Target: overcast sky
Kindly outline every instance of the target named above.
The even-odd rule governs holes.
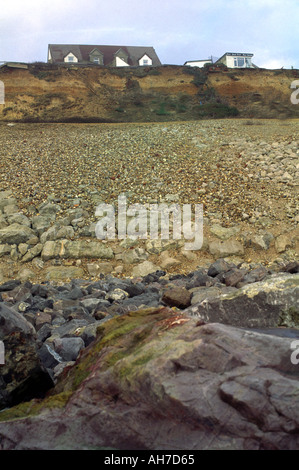
[[[21,61],[26,62],[47,61],[47,48],[49,43],[69,44],[118,45],[153,46],[163,64],[173,64],[182,65],[186,60],[206,59],[212,56],[219,58],[226,52],[248,52],[254,54],[253,61],[258,67],[273,68],[299,68],[299,0],[83,0],[0,0],[0,61]]]

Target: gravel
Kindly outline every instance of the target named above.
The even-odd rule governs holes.
[[[204,203],[204,214],[222,213],[223,225],[229,226],[241,220],[256,218],[261,215],[286,220],[295,216],[298,193],[298,122],[294,120],[283,121],[271,120],[235,120],[213,120],[177,123],[127,124],[18,124],[11,126],[0,124],[1,153],[0,172],[0,190],[12,189],[18,205],[26,216],[41,212],[41,204],[50,199],[56,203],[57,216],[63,218],[66,208],[79,206],[93,214],[98,203],[103,202],[116,204],[118,195],[125,192],[129,203],[161,202]]]

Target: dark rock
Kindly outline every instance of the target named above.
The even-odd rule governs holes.
[[[75,361],[77,358],[80,350],[84,348],[84,342],[82,338],[76,337],[68,337],[66,338],[60,338],[54,339],[53,345],[54,345],[55,352],[59,354],[63,361]]]
[[[54,384],[48,372],[41,363],[38,355],[36,342],[32,337],[16,331],[4,337],[3,341],[5,348],[5,364],[1,367],[0,390],[0,409],[7,407],[13,406],[21,402],[43,397],[48,390],[54,386]]]
[[[258,267],[245,274],[245,275],[242,281],[244,284],[249,283],[257,282],[263,280],[268,274],[268,270],[263,266],[259,266],[261,267]],[[242,285],[239,286],[242,287]]]
[[[237,285],[243,279],[246,272],[246,271],[238,269],[233,269],[224,273],[224,282],[226,286],[231,286],[233,287]]]
[[[63,361],[60,355],[56,352],[47,344],[43,344],[39,350],[38,349],[38,354],[41,361],[44,367],[48,369],[54,369],[59,363],[63,362]]]
[[[214,279],[213,277],[202,272],[195,272],[194,275],[191,280],[186,283],[186,289],[191,289],[196,287],[205,286],[212,286],[214,283]]]
[[[236,326],[253,328],[264,327],[275,327],[281,325],[292,327],[299,327],[298,313],[299,307],[298,284],[299,275],[282,274],[280,275],[274,275],[266,280],[247,285],[230,293],[211,298],[193,305],[186,310],[185,313],[198,316],[205,322],[217,322]]]
[[[208,276],[215,277],[219,274],[226,272],[230,269],[230,264],[226,262],[223,258],[220,258],[210,265],[209,269],[208,270]]]
[[[290,273],[298,273],[299,271],[299,262],[293,261],[289,263],[282,269],[282,271]]]
[[[53,391],[43,403],[30,403],[16,414],[14,409],[4,411],[0,415],[1,450],[42,450],[111,448],[121,450],[215,450],[294,450],[299,448],[299,413],[297,404],[299,385],[298,366],[290,362],[290,340],[246,329],[218,324],[198,324],[198,319],[191,318],[167,308],[146,310],[113,319],[100,326],[98,336],[91,345],[82,352],[76,365],[66,370]]]
[[[179,288],[175,288],[171,289],[165,291],[162,297],[162,301],[167,305],[172,307],[176,307],[182,309],[184,309],[191,305],[191,301],[192,295],[187,289],[177,287]]]
[[[21,284],[21,281],[19,280],[10,280],[0,285],[0,292],[4,292],[13,290],[14,289]]]

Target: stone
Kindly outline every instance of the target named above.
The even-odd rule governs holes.
[[[105,299],[107,300],[114,301],[118,301],[123,300],[128,297],[129,294],[125,291],[121,289],[117,288],[112,291],[106,294]]]
[[[174,287],[176,288],[169,289],[165,291],[162,297],[162,301],[167,305],[171,307],[176,307],[180,309],[184,309],[191,305],[191,300],[192,294],[186,289],[182,287]]]
[[[33,217],[32,218],[32,228],[37,231],[39,235],[41,235],[50,227],[53,222],[53,218],[50,216],[42,215],[38,215]]]
[[[205,324],[169,308],[140,310],[108,321],[98,327],[98,335],[86,350],[82,351],[77,361],[57,383],[45,400],[22,405],[21,409],[4,410],[0,415],[1,449],[6,450],[86,450],[106,448],[126,450],[135,449],[152,451],[156,449],[189,451],[208,450],[293,450],[299,447],[298,378],[298,366],[290,361],[290,337],[282,337],[257,331],[215,323]]]
[[[0,257],[2,257],[6,255],[9,255],[11,251],[11,245],[7,244],[0,244]]]
[[[0,244],[8,244],[12,245],[14,244],[18,245],[21,243],[25,243],[33,236],[35,236],[35,232],[32,229],[25,225],[21,225],[17,223],[14,223],[4,228],[0,229]]]
[[[42,364],[38,355],[37,346],[33,337],[27,335],[23,332],[15,330],[3,338],[3,342],[5,347],[5,364],[1,366],[0,387],[0,409],[16,405],[24,401],[28,401],[34,398],[42,398],[48,390],[54,386],[53,380],[46,369]]]
[[[41,256],[43,261],[55,258],[70,259],[92,258],[103,259],[113,259],[114,255],[112,248],[107,246],[103,243],[99,241],[94,241],[88,242],[84,240],[71,241],[69,240],[59,240],[55,241],[48,241],[44,244]]]
[[[22,213],[17,212],[17,213],[12,214],[7,217],[8,224],[10,225],[14,223],[31,227],[31,222],[29,218]]]
[[[147,259],[148,255],[143,248],[138,248],[127,250],[129,251],[124,251],[121,255],[121,260],[126,264],[133,264]]]
[[[20,332],[27,336],[34,336],[36,332],[32,324],[26,320],[22,314],[18,312],[13,309],[8,307],[2,302],[0,302],[0,339],[2,339],[6,336],[12,334],[16,332]]]
[[[161,269],[160,267],[155,265],[150,261],[143,261],[145,262],[139,264],[132,269],[132,273],[133,277],[143,277],[149,275],[147,274],[155,273],[156,271]]]
[[[268,232],[264,232],[266,233],[257,234],[253,235],[248,242],[248,246],[249,246],[257,250],[268,250],[270,246],[270,244],[273,239],[273,235]]]
[[[290,237],[290,235],[286,233],[287,234],[282,234],[278,236],[275,240],[275,248],[278,253],[282,253],[282,252],[286,251],[287,248],[291,248],[292,246],[292,237]]]
[[[299,322],[298,314],[299,308],[299,274],[291,274],[285,273],[272,276],[265,280],[246,285],[229,293],[221,295],[204,302],[200,300],[199,303],[195,304],[185,311],[188,314],[197,316],[202,320],[206,322],[217,322],[241,327],[260,328],[268,328],[282,326],[286,326],[290,328],[299,328]]]
[[[79,279],[84,277],[84,271],[82,268],[73,266],[52,266],[45,269],[46,279],[46,280],[51,281],[56,281],[72,279],[76,278]]]
[[[43,247],[42,243],[38,243],[27,251],[22,258],[22,262],[28,262],[33,260],[33,259],[41,254]]]
[[[18,279],[22,282],[25,282],[31,279],[33,279],[35,278],[35,274],[34,271],[28,268],[24,267],[19,270],[17,275]]]
[[[243,245],[237,240],[231,239],[230,240],[220,241],[221,240],[212,241],[209,245],[209,252],[217,258],[223,258],[231,256],[243,256],[244,254],[244,249]]]
[[[246,273],[246,271],[245,270],[237,269],[232,269],[225,273],[223,277],[225,285],[228,286],[235,286],[240,282],[242,281]]]
[[[181,263],[179,260],[170,256],[168,250],[162,252],[159,258],[159,265],[160,265],[162,269],[168,269],[172,267],[180,265]]]
[[[69,337],[71,338],[58,338],[54,339],[53,343],[55,352],[61,357],[63,361],[75,361],[77,358],[79,353],[84,347],[84,342],[82,338]]]
[[[219,274],[229,271],[230,267],[229,263],[227,262],[222,258],[220,258],[210,265],[208,271],[207,275],[211,277],[215,277]]]
[[[236,235],[240,230],[240,227],[237,226],[233,227],[229,227],[227,228],[222,226],[218,224],[214,224],[210,227],[210,231],[215,235],[222,240],[227,240],[232,237]]]

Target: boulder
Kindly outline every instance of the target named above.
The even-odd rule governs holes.
[[[246,285],[239,289],[231,288],[233,291],[201,301],[185,310],[185,313],[198,316],[204,321],[211,322],[220,322],[226,324],[242,327],[276,327],[281,325],[291,327],[299,327],[299,320],[298,316],[299,306],[299,275],[286,273],[274,275],[265,280]]]
[[[231,256],[242,256],[244,253],[244,248],[242,244],[237,240],[233,239],[223,241],[219,240],[213,241],[209,244],[209,252],[217,258],[223,258]]]
[[[297,404],[299,389],[298,365],[291,362],[290,338],[216,323],[208,324],[166,308],[140,310],[108,321],[98,327],[96,339],[82,352],[75,365],[64,370],[55,387],[43,401],[34,401],[0,412],[0,449],[5,450],[80,450],[108,448],[118,450],[230,450],[296,450],[299,445],[299,413]]]
[[[0,229],[0,244],[8,244],[12,245],[14,244],[18,245],[21,243],[26,243],[31,237],[35,236],[35,232],[30,228],[26,225],[21,225],[17,223],[14,223],[4,228]]]

